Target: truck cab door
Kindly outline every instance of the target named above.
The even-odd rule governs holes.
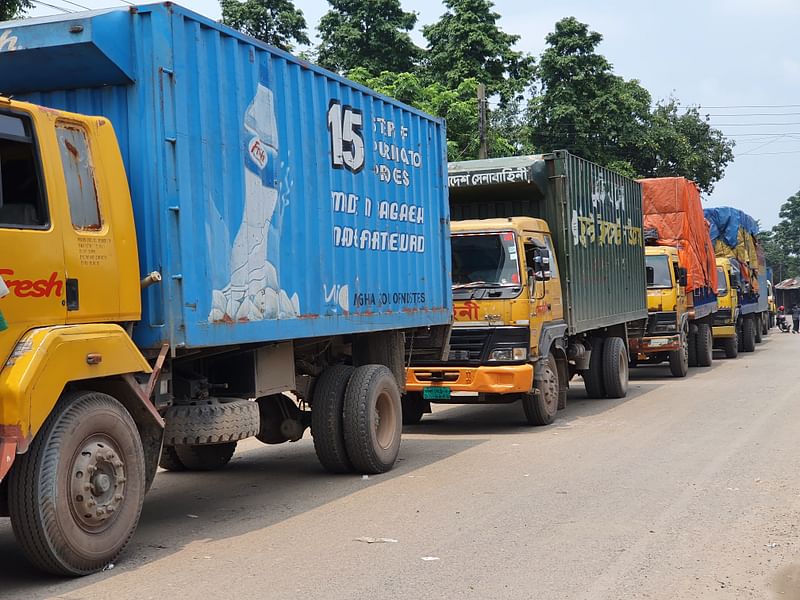
[[[532,352],[538,352],[539,337],[542,330],[542,326],[546,323],[563,319],[563,306],[559,270],[552,240],[549,233],[536,232],[530,233],[526,232],[524,246],[526,269],[530,270],[533,266],[536,246],[543,246],[548,250],[549,258],[550,279],[546,281],[536,281],[535,277],[529,282],[531,346]]]
[[[56,124],[56,141],[63,171],[68,218],[64,228],[64,252],[66,267],[65,292],[68,323],[105,322],[116,320],[119,314],[120,303],[116,249],[110,220],[111,199],[100,194],[108,188],[103,183],[104,171],[98,165],[99,150],[87,124],[73,121],[59,120]]]
[[[45,181],[43,168],[52,159],[41,150],[36,115],[17,110],[0,109],[0,272],[9,292],[0,302],[0,307],[8,328],[0,333],[0,364],[4,363],[23,334],[34,327],[64,325],[66,308],[63,248],[59,223],[51,211],[52,196]]]

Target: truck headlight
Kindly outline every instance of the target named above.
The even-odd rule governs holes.
[[[510,361],[522,361],[527,359],[528,355],[528,347],[514,347],[512,348],[505,348],[493,350],[490,354],[489,361],[505,362]]]

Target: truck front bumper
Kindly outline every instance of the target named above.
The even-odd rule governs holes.
[[[629,342],[631,353],[636,353],[647,354],[659,352],[680,350],[681,346],[681,338],[680,334],[668,336],[650,336],[639,338],[631,338]]]
[[[712,338],[733,338],[737,336],[736,326],[732,325],[727,326],[716,326],[712,327]]]
[[[522,364],[518,365],[461,367],[454,366],[414,367],[406,369],[407,376],[406,387],[407,391],[419,392],[428,387],[446,387],[455,392],[468,392],[498,394],[528,393],[532,390],[534,369],[532,364]]]

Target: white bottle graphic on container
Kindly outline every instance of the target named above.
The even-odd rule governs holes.
[[[280,286],[278,252],[268,255],[268,246],[278,250],[281,244],[269,240],[270,236],[280,236],[281,214],[276,212],[279,200],[277,177],[278,135],[273,93],[267,84],[265,64],[261,66],[261,81],[257,86],[255,95],[245,111],[243,122],[244,209],[241,223],[232,245],[230,259],[230,283],[221,290],[214,290],[209,320],[213,322],[226,321],[256,321],[267,319],[296,317],[299,313],[299,300],[296,293],[291,299]]]

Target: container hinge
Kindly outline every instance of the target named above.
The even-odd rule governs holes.
[[[171,277],[171,278],[178,281],[183,279],[183,278],[182,274],[176,274]]]

